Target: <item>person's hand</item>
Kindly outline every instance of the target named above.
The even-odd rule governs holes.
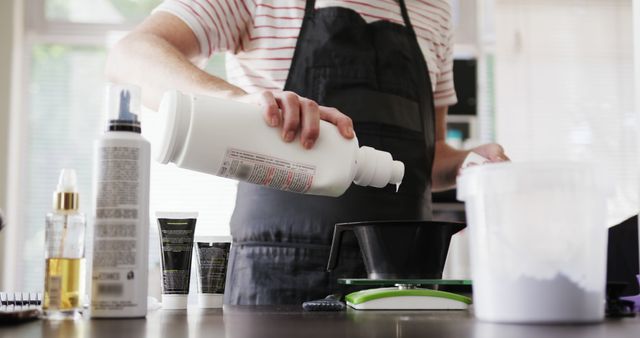
[[[354,138],[353,124],[351,119],[335,108],[320,106],[315,101],[299,96],[293,92],[285,91],[264,91],[254,94],[250,94],[240,97],[238,100],[258,105],[264,108],[263,115],[267,124],[273,127],[281,127],[281,131],[282,139],[286,142],[291,142],[299,135],[301,143],[304,148],[308,149],[312,148],[319,135],[319,126],[320,120],[324,120],[337,126],[341,135],[348,139]]]
[[[489,163],[508,161],[511,159],[506,155],[504,150],[502,146],[498,144],[494,143],[487,144],[481,145],[471,149],[471,151],[478,154],[487,159]]]
[[[471,149],[465,158],[462,164],[460,164],[457,174],[459,176],[465,168],[477,165],[481,165],[487,163],[494,163],[498,162],[511,161],[505,153],[503,148],[498,144],[492,143],[490,144],[485,144]]]

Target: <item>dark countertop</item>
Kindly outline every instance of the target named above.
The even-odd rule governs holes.
[[[385,311],[305,312],[299,307],[256,307],[228,306],[223,310],[218,309],[202,310],[195,308],[187,312],[160,310],[152,312],[144,319],[105,320],[51,321],[40,320],[13,326],[0,327],[0,337],[50,337],[54,338],[93,337],[123,338],[128,337],[177,338],[218,337],[247,338],[292,337],[301,338],[376,337],[438,337],[510,338],[517,337],[574,337],[578,338],[603,337],[640,337],[640,317],[615,320],[605,320],[602,324],[580,325],[510,325],[479,322],[469,312],[449,311]]]

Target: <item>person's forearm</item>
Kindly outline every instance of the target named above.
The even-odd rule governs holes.
[[[450,189],[455,187],[458,174],[463,163],[467,155],[472,151],[485,158],[490,162],[500,162],[509,160],[508,156],[504,153],[504,149],[499,144],[491,143],[481,145],[469,150],[459,150],[449,146],[446,142],[446,123],[447,107],[437,107],[435,113],[435,155],[432,168],[432,185],[431,187],[433,191],[440,191]]]
[[[464,160],[468,153],[468,151],[455,149],[450,146],[443,140],[436,140],[434,163],[432,169],[432,191],[440,191],[449,189],[455,187],[456,180],[460,165]]]
[[[461,164],[469,151],[457,150],[446,144],[446,130],[447,128],[446,119],[448,108],[447,106],[436,107],[435,114],[435,155],[432,168],[432,191],[439,191],[446,190],[455,187],[457,175]]]
[[[243,90],[217,77],[210,75],[196,66],[173,46],[163,39],[150,33],[138,33],[134,32],[118,42],[108,56],[106,68],[106,75],[109,81],[120,83],[126,83],[138,85],[142,88],[142,100],[144,105],[152,109],[157,109],[162,96],[165,91],[171,89],[176,89],[187,93],[200,94],[228,97],[237,96],[245,94]]]

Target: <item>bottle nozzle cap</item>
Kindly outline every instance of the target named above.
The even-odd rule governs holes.
[[[53,206],[55,210],[78,210],[79,202],[79,195],[77,191],[77,176],[75,170],[71,169],[62,169],[59,178],[57,188],[53,195]]]
[[[405,168],[404,164],[400,161],[393,161],[392,166],[390,181],[389,183],[392,184],[399,184],[402,182],[405,170]]]
[[[370,147],[364,146],[358,150],[357,166],[357,171],[354,178],[354,184],[362,186],[371,186],[381,188],[389,184],[394,184],[399,185],[403,179],[404,173],[404,164],[399,161],[394,161],[390,153],[384,151],[380,151]]]
[[[76,173],[74,169],[62,169],[60,173],[59,179],[57,187],[57,192],[77,192],[77,177]]]

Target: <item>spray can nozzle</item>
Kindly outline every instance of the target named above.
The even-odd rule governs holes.
[[[120,100],[119,105],[118,120],[125,121],[137,121],[137,115],[131,112],[130,108],[131,106],[131,92],[127,89],[122,89],[120,92]]]
[[[107,110],[109,117],[109,125],[108,130],[113,131],[126,131],[140,133],[140,124],[138,117],[140,110],[140,87],[133,85],[108,84],[107,89]]]

